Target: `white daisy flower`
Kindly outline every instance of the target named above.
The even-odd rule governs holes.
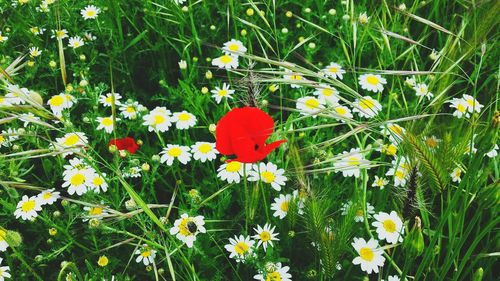
[[[396,160],[392,161],[393,168],[392,166],[385,175],[394,176],[394,184],[396,187],[399,186],[403,186],[405,185],[410,172],[410,167],[408,162],[407,161],[406,156],[405,158],[404,156]]]
[[[428,90],[428,86],[425,84],[421,83],[414,86],[414,90],[416,91],[416,96],[421,97],[426,97],[429,101],[434,95]]]
[[[253,230],[257,233],[251,237],[257,241],[257,248],[261,245],[262,245],[265,252],[267,251],[267,247],[268,245],[272,247],[273,247],[273,242],[271,241],[280,241],[277,237],[279,233],[274,233],[275,227],[275,226],[271,227],[271,225],[266,223],[263,228],[259,225],[256,226],[258,227]]]
[[[0,31],[0,43],[3,43],[7,41],[8,37],[1,34],[3,33]]]
[[[363,97],[354,101],[353,106],[353,112],[357,112],[360,117],[371,118],[375,116],[381,111],[382,107],[382,105],[376,100],[369,96],[365,96]]]
[[[338,104],[334,104],[332,107],[332,116],[336,119],[344,123],[348,120],[353,118],[353,114],[352,114],[350,109],[346,106],[345,106]]]
[[[297,202],[297,206],[299,216],[304,214],[305,203],[308,195],[307,191],[303,188],[301,189],[292,191],[292,198],[294,199],[298,199]]]
[[[389,140],[393,143],[399,143],[402,139],[406,131],[403,127],[397,124],[393,123],[388,123],[385,125],[380,126],[382,135],[386,135],[389,136]]]
[[[373,187],[377,187],[381,189],[384,189],[385,185],[387,185],[389,182],[386,178],[382,177],[377,177],[379,176],[375,175],[375,178],[371,186]]]
[[[458,167],[456,167],[456,169],[455,167],[450,175],[452,179],[453,183],[454,182],[460,183],[461,181],[462,170]]]
[[[216,150],[215,145],[215,143],[205,142],[196,142],[195,144],[191,146],[191,153],[193,154],[193,158],[196,160],[200,160],[202,162],[210,161],[216,159],[216,154],[220,153]]]
[[[56,138],[56,142],[54,146],[57,150],[61,150],[66,151],[61,155],[64,157],[72,154],[79,151],[88,144],[88,140],[84,133],[80,132],[74,132],[72,133],[67,133],[61,138]]]
[[[358,22],[363,25],[368,23],[369,21],[369,17],[368,17],[366,12],[362,12],[364,13],[359,14],[358,18]]]
[[[351,208],[355,208],[355,212],[354,221],[357,222],[364,222],[364,214],[365,212],[363,208],[358,204],[357,203],[354,207],[351,201],[342,204],[341,208],[340,208],[342,216],[343,215],[347,215],[349,212]],[[368,202],[366,204],[366,217],[370,219],[375,212],[375,207]]]
[[[98,122],[99,125],[97,126],[96,130],[104,130],[105,132],[110,134],[113,133],[114,127],[113,116],[108,116],[110,117],[97,117],[96,122]],[[118,121],[121,119],[117,118],[114,120]]]
[[[157,107],[151,111],[147,115],[143,116],[144,123],[142,124],[148,126],[148,131],[155,131],[163,132],[168,131],[168,130],[172,124],[171,115],[171,114],[170,110],[169,110],[164,107]]]
[[[63,29],[59,30],[51,30],[52,34],[51,38],[63,39],[68,37],[68,31],[66,29]]]
[[[124,178],[138,178],[142,176],[140,172],[141,172],[141,168],[137,166],[134,166],[127,169],[128,170],[123,171],[123,174]]]
[[[224,246],[227,251],[230,252],[230,258],[234,258],[237,262],[244,262],[247,257],[253,254],[253,246],[255,242],[251,240],[250,236],[246,236],[240,235],[239,237],[237,236],[234,237],[229,239],[229,244],[228,244]]]
[[[31,220],[37,217],[38,213],[37,212],[42,210],[41,205],[39,199],[35,196],[29,197],[25,194],[22,198],[22,200],[18,202],[16,209],[14,213],[15,217],[17,218],[21,217],[24,220]]]
[[[119,93],[108,93],[105,95],[100,95],[99,98],[99,103],[106,107],[111,107],[113,103],[113,101],[116,106],[120,106],[121,104],[120,99],[121,101],[122,97]]]
[[[184,146],[169,144],[167,144],[165,148],[160,152],[161,157],[160,160],[161,163],[165,163],[165,161],[168,166],[172,165],[174,160],[176,159],[180,162],[185,165],[186,164],[190,161],[191,157],[190,149],[188,146]]]
[[[376,74],[363,74],[358,77],[359,83],[362,89],[363,89],[377,93],[378,92],[382,92],[384,87],[383,85],[387,83],[386,79],[382,78],[380,75]]]
[[[62,93],[61,94],[55,95],[50,98],[47,102],[47,103],[50,107],[51,111],[57,116],[61,116],[62,111],[65,109],[71,108],[72,107],[74,103],[73,104],[74,97],[68,94]]]
[[[206,233],[206,230],[204,226],[205,222],[204,221],[204,216],[189,217],[185,212],[181,217],[174,222],[174,226],[170,230],[170,235],[176,235],[177,239],[183,241],[187,246],[189,248],[193,247],[193,244],[196,239],[196,235],[199,233]]]
[[[218,171],[217,177],[229,183],[239,183],[241,178],[244,174],[244,166],[247,171],[252,167],[250,165],[246,165],[243,163],[236,161],[230,161],[232,162],[222,164],[218,169],[217,171]]]
[[[41,120],[40,119],[39,117],[34,115],[32,112],[27,112],[29,113],[22,114],[19,116],[19,120],[23,121],[23,127],[25,127],[25,128],[31,123],[38,123],[36,122]]]
[[[236,55],[232,54],[228,55],[229,54],[225,54],[213,60],[212,61],[212,65],[216,66],[220,68],[224,68],[228,70],[230,69],[234,69],[238,68],[239,64],[238,63],[238,58]]]
[[[328,104],[335,105],[333,104],[338,104],[339,100],[338,96],[339,94],[338,90],[325,84],[320,84],[316,89],[314,93],[314,94],[318,96],[318,98],[323,100]]]
[[[222,84],[224,85],[220,88],[219,87],[215,87],[215,89],[210,92],[214,94],[212,96],[216,101],[219,105],[223,97],[227,98],[228,99],[233,99],[232,94],[236,91],[229,89],[229,85],[228,85],[225,83]]]
[[[467,110],[471,113],[473,113],[475,111],[478,113],[480,113],[482,107],[485,107],[479,103],[475,98],[469,95],[465,94],[464,94],[462,98],[467,104]]]
[[[3,260],[4,259],[0,258],[0,281],[4,281],[5,278],[10,278],[11,276],[10,272],[9,274],[10,268],[9,266],[1,266],[1,264]],[[0,36],[1,38],[1,33]]]
[[[498,155],[498,151],[499,147],[498,144],[495,144],[494,148],[488,152],[484,154],[490,158],[494,158]]]
[[[377,221],[372,222],[372,226],[376,227],[376,231],[380,240],[386,240],[388,243],[395,244],[403,241],[404,227],[403,223],[395,211],[391,211],[390,214],[384,212],[380,212],[372,217]]]
[[[291,281],[292,279],[291,280],[292,275],[287,272],[291,269],[287,266],[282,267],[282,264],[278,262],[279,263],[272,264],[268,269],[266,265],[266,272],[261,273],[254,276],[253,278],[260,281]]]
[[[379,246],[378,241],[372,238],[368,242],[361,238],[354,238],[354,242],[352,244],[359,256],[353,259],[353,264],[357,265],[360,264],[362,270],[368,272],[366,273],[371,274],[372,272],[377,273],[379,272],[379,267],[383,267],[385,260],[383,256],[383,250]]]
[[[328,76],[332,78],[342,80],[343,78],[343,74],[347,73],[346,72],[338,63],[331,62],[324,70],[323,68],[323,73]]]
[[[145,243],[142,247],[142,249],[138,249],[134,252],[139,256],[136,259],[137,264],[138,263],[142,263],[141,262],[146,266],[154,263],[154,260],[156,255],[156,251],[152,249],[146,244]]]
[[[128,119],[132,120],[137,118],[138,112],[142,106],[136,100],[135,102],[123,104],[120,105],[119,109],[122,115],[127,119]]]
[[[38,194],[37,198],[40,203],[41,206],[48,204],[51,205],[55,202],[60,198],[60,192],[56,192],[54,191],[55,189],[53,188],[51,189],[49,189],[45,190]]]
[[[75,193],[80,196],[87,192],[91,184],[91,180],[93,179],[94,175],[93,171],[90,169],[84,168],[82,169],[77,169],[69,170],[64,177],[64,182],[62,185],[63,188],[68,188],[68,194],[72,195]]]
[[[274,210],[273,216],[282,219],[287,215],[292,198],[292,195],[288,194],[284,195],[280,193],[279,197],[274,198],[274,203],[271,204],[271,210]]]
[[[110,215],[109,214],[107,211],[105,206],[86,206],[82,209],[87,212],[83,217],[82,221],[86,222],[87,221],[91,219],[95,219],[102,220],[106,215]]]
[[[9,98],[2,96],[0,96],[0,106],[7,107],[12,106],[12,105],[8,100]]]
[[[243,44],[241,41],[233,39],[231,39],[231,40],[225,43],[224,44],[222,49],[225,54],[228,55],[237,55],[246,53],[247,49]]]
[[[349,177],[353,176],[357,178],[360,176],[360,169],[364,168],[368,168],[370,161],[365,159],[359,148],[351,148],[350,152],[345,151],[337,157],[343,157],[338,161],[333,164],[336,172],[342,171],[343,177]]]
[[[7,93],[4,97],[9,104],[14,105],[18,105],[27,103],[25,99],[30,95],[30,93],[29,89],[25,88],[20,88],[16,86],[12,87],[7,87]],[[20,91],[20,92],[17,91],[21,90]]]
[[[309,115],[313,117],[314,118],[316,118],[318,113],[323,112],[321,111],[325,108],[324,103],[325,105],[325,100],[319,99],[315,97],[310,96],[306,96],[298,99],[297,98],[296,107],[299,110],[301,115]]]
[[[39,56],[43,53],[42,52],[38,47],[32,47],[29,49],[29,53],[30,57],[34,58]]]
[[[84,42],[81,37],[77,36],[73,37],[70,37],[69,40],[68,46],[74,49],[76,49],[84,45]]]
[[[30,29],[30,33],[31,32],[35,35],[41,35],[47,30],[44,28],[36,27],[35,25],[35,27],[31,27]]]
[[[187,129],[192,127],[196,125],[197,120],[196,116],[184,110],[185,111],[173,113],[172,122],[176,122],[176,128],[179,129]]]
[[[0,252],[4,252],[9,246],[9,245],[5,239],[6,239],[7,232],[4,229],[0,228]],[[0,259],[0,264],[1,262],[1,257]],[[1,277],[1,273],[0,275]]]
[[[401,280],[400,277],[396,276],[398,275],[394,275],[392,276],[388,276],[388,277],[387,281],[399,281]],[[385,281],[383,278],[381,281]]]
[[[96,7],[93,5],[89,5],[80,11],[80,12],[82,16],[85,20],[92,19],[96,19],[99,13],[100,13],[100,9]]]
[[[469,104],[464,99],[460,99],[454,98],[448,102],[452,104],[449,107],[457,109],[453,112],[453,116],[457,117],[458,118],[462,118],[464,115],[467,119],[468,118],[470,117],[470,113],[468,112]]]
[[[286,74],[285,74],[283,78],[286,80],[289,80],[290,87],[293,88],[301,88],[303,83],[308,81],[307,80],[307,79],[300,74],[287,69],[285,69]],[[294,84],[297,83],[299,84]]]
[[[100,193],[101,189],[104,193],[105,192],[107,191],[108,185],[106,181],[105,180],[106,175],[107,174],[103,173],[101,175],[94,171],[92,179],[91,178],[89,188],[93,190],[94,192],[99,193]]]
[[[425,136],[424,139],[425,144],[431,149],[433,149],[437,147],[438,145],[442,140],[437,138],[437,137],[433,135],[431,136]]]
[[[260,180],[265,183],[270,184],[273,189],[280,191],[282,186],[284,186],[287,180],[287,177],[283,175],[285,171],[282,169],[278,169],[277,165],[270,162],[266,164],[261,161],[258,165],[256,164],[252,165],[252,169],[248,171],[248,181],[256,181]]]

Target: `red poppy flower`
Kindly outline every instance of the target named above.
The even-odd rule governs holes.
[[[274,121],[270,116],[260,109],[253,107],[234,108],[220,119],[216,127],[216,147],[219,152],[224,155],[236,155],[236,158],[231,160],[246,163],[252,163],[263,160],[266,156],[286,140],[279,140],[266,145],[265,142],[273,132],[274,126]]]
[[[135,154],[137,150],[139,147],[134,139],[130,137],[124,137],[126,138],[116,139],[111,139],[109,142],[108,146],[114,145],[116,146],[118,150],[126,150],[132,154]]]

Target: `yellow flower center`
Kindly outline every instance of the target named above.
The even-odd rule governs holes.
[[[179,147],[174,147],[170,149],[169,148],[168,154],[173,157],[179,157],[181,155],[182,151]]]
[[[466,111],[466,107],[462,104],[460,102],[457,106],[457,110],[460,112],[462,112],[462,113]]]
[[[321,90],[324,96],[332,96],[334,92],[334,90],[329,88],[324,88]]]
[[[279,272],[275,271],[273,272],[267,273],[266,277],[266,281],[280,281],[282,280]]]
[[[432,148],[436,147],[438,143],[436,139],[431,137],[432,138],[427,138],[425,142],[427,145],[428,146]]]
[[[364,213],[362,209],[360,209],[356,211],[356,216],[358,217],[362,217]]]
[[[389,125],[389,130],[395,134],[401,136],[403,133],[403,128],[397,125],[391,125],[390,127]]]
[[[230,49],[228,50],[234,51],[238,51],[239,49],[239,48],[238,44],[230,44],[228,48]]]
[[[150,250],[146,250],[148,251],[141,252],[141,256],[145,258],[146,258],[150,256],[151,256],[151,252]]]
[[[233,61],[233,58],[231,56],[227,55],[224,55],[220,57],[220,61],[224,64],[228,64]]]
[[[127,106],[126,111],[126,112],[130,113],[134,113],[136,111],[134,107],[132,106]]]
[[[302,80],[302,76],[295,74],[293,75],[291,75],[290,78],[291,80],[295,80],[299,81],[297,80]]]
[[[5,240],[6,232],[4,230],[0,229],[0,242]]]
[[[372,75],[368,75],[366,79],[367,83],[372,84],[370,85],[375,85],[379,84],[379,80],[376,76]]]
[[[284,212],[288,212],[289,208],[289,202],[290,201],[287,200],[283,201],[280,205],[280,209]]]
[[[191,119],[191,116],[189,114],[185,113],[182,113],[178,115],[178,119],[181,121],[187,121]]]
[[[157,125],[161,124],[165,122],[165,117],[161,115],[155,115],[154,118],[154,124]]]
[[[79,139],[78,135],[74,134],[69,136],[65,139],[64,144],[67,146],[71,146],[75,145],[78,141]]]
[[[306,107],[310,109],[317,109],[319,106],[319,101],[315,99],[311,99],[313,98],[306,100],[305,103]]]
[[[473,107],[475,105],[475,101],[472,99],[467,99],[466,102],[467,102],[469,106]]]
[[[249,247],[247,243],[242,241],[236,244],[234,248],[235,248],[236,253],[240,255],[244,255],[249,249]]]
[[[24,212],[28,212],[34,209],[36,204],[35,205],[35,200],[29,200],[25,202],[24,202],[21,207],[22,211]]]
[[[99,215],[103,213],[103,208],[99,207],[92,207],[89,211],[89,215],[90,215],[94,216]]]
[[[47,192],[43,194],[42,198],[46,200],[51,198],[52,197],[52,193],[51,192]]]
[[[400,179],[404,179],[405,175],[405,173],[403,171],[399,170],[398,169],[395,173],[395,177]]]
[[[361,100],[359,104],[360,105],[362,109],[370,109],[374,107],[375,105],[375,104],[373,100],[364,98],[364,99]]]
[[[98,186],[102,185],[104,182],[103,178],[99,177],[95,177],[93,180],[93,185]]]
[[[64,102],[64,98],[61,96],[58,95],[53,97],[49,100],[49,104],[52,106],[58,107],[62,105]]]
[[[204,154],[205,154],[211,151],[212,148],[211,147],[209,144],[203,143],[205,144],[201,144],[198,148],[198,151]]]
[[[74,175],[73,175],[70,180],[70,184],[74,186],[78,186],[83,184],[85,182],[85,178],[83,174],[78,173]]]
[[[266,242],[270,240],[271,238],[271,236],[269,232],[267,231],[262,231],[259,235],[261,241]]]
[[[109,261],[107,257],[105,256],[100,256],[98,260],[98,265],[102,267],[106,266],[107,265]]]
[[[395,221],[393,221],[389,219],[383,222],[383,226],[386,231],[392,233],[394,233],[396,230],[396,226],[394,222]]]
[[[62,38],[65,34],[65,32],[61,30],[57,30],[56,32],[56,36],[59,38]]]
[[[371,248],[366,247],[362,247],[364,248],[361,248],[359,254],[360,252],[360,257],[364,260],[371,262],[373,260],[374,256],[374,254]]]
[[[241,163],[237,161],[232,161],[226,165],[226,171],[233,173],[237,172],[239,171],[241,167]]]
[[[337,114],[342,116],[346,114],[347,112],[347,110],[345,108],[341,107],[337,107],[336,106],[335,111]]]
[[[87,9],[86,14],[88,17],[92,17],[96,15],[96,12],[93,10],[88,10]]]
[[[461,175],[461,170],[460,169],[456,169],[454,173],[455,175],[455,177],[460,177]]]
[[[264,182],[269,183],[270,183],[274,182],[275,178],[275,174],[273,172],[265,171],[261,173],[261,177],[263,178]]]
[[[111,118],[107,117],[105,119],[104,117],[101,121],[102,124],[106,127],[112,126],[113,124],[113,120]]]
[[[4,142],[5,141],[5,137],[2,135],[0,135],[0,144]]]
[[[347,161],[349,166],[357,166],[361,164],[361,162],[359,158],[358,157],[354,157],[353,156],[346,158],[349,160]]]
[[[219,90],[218,95],[222,97],[226,96],[228,95],[228,91],[224,89],[220,89],[222,90]]]
[[[192,235],[192,234],[187,225],[191,220],[188,218],[183,218],[180,224],[179,225],[179,233],[184,236],[187,236]]]
[[[331,67],[330,69],[329,67],[329,72],[333,73],[337,73],[338,72],[338,68],[336,67]]]

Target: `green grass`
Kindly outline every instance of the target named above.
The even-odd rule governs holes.
[[[257,1],[188,1],[181,6],[172,1],[56,0],[48,12],[36,11],[42,1],[0,2],[0,33],[9,38],[0,44],[1,99],[14,84],[25,104],[0,107],[0,130],[4,141],[12,136],[7,129],[16,129],[17,140],[0,142],[0,237],[10,246],[0,254],[1,266],[10,266],[11,280],[107,280],[122,280],[249,280],[277,261],[290,268],[291,280],[364,280],[368,275],[351,261],[359,255],[351,245],[354,238],[377,239],[384,250],[385,263],[378,274],[370,274],[370,280],[386,280],[393,275],[410,280],[494,280],[499,249],[499,158],[485,156],[498,142],[499,115],[498,24],[499,1],[315,1],[311,0]],[[157,154],[168,144],[191,145],[199,141],[215,142],[212,126],[231,109],[248,105],[249,99],[275,119],[275,130],[270,140],[288,140],[265,159],[283,169],[288,180],[279,193],[263,181],[230,183],[217,177],[217,170],[228,157],[219,155],[214,161],[201,162],[193,159],[184,166],[176,160],[171,167],[159,161]],[[70,132],[84,132],[90,142],[76,155],[104,177],[109,187],[107,192],[69,195],[62,175],[71,158],[50,149],[53,142]],[[198,118],[195,126],[187,130],[176,129],[174,124],[167,132],[151,132],[143,124],[142,113],[134,120],[124,119],[118,106],[106,107],[99,103],[100,94],[118,93],[151,109],[162,105],[173,112],[188,111]],[[337,118],[329,105],[314,118],[302,115],[296,108],[297,99],[311,95],[318,82],[337,88],[341,104],[353,109],[355,100],[367,95],[380,102],[382,109],[374,118]],[[254,228],[270,222],[280,238],[265,253],[261,247],[244,263],[237,263],[223,247],[236,235],[255,235]],[[404,223],[404,241],[392,245],[379,238],[368,212],[367,203],[375,207],[375,213],[395,211]],[[32,196],[53,187],[64,196],[52,205],[44,205],[34,222],[15,218],[14,212],[23,195]],[[191,249],[169,232],[182,213],[204,216],[207,233],[199,233]],[[221,45],[232,39],[240,40],[249,51],[240,55],[238,69],[227,71],[213,66],[211,61],[221,55]],[[336,166],[350,148],[358,148],[369,163],[361,166],[359,177],[344,177]],[[467,118],[456,118],[449,101],[467,94],[485,106]],[[120,157],[118,152],[109,152],[108,140],[130,136],[143,143],[136,154]],[[75,97],[75,103],[58,123],[47,103],[51,97],[64,92]],[[379,151],[394,136],[382,134],[382,128],[394,122],[406,129],[394,157]],[[284,220],[273,216],[271,205],[279,195],[297,191],[306,201],[293,200]],[[51,38],[52,29],[66,29],[70,37],[90,32],[97,38],[78,49],[68,48],[68,39]],[[388,81],[381,93],[362,90],[357,78],[366,73],[379,74]],[[408,167],[407,183],[398,187],[387,173],[405,155]],[[144,243],[156,251],[155,266],[146,267],[134,259]],[[337,62],[347,71],[341,81],[317,74],[331,62]],[[236,92],[218,105],[210,92],[225,82]],[[405,79],[412,77],[428,86],[433,98],[418,97]],[[87,212],[82,208],[106,205],[109,217],[82,221]],[[288,69],[312,81],[294,89],[283,77]],[[97,117],[112,116],[116,126],[110,134],[98,129]],[[84,20],[79,11],[89,4],[101,9],[97,19]],[[141,178],[127,178],[124,174],[132,167],[142,167]],[[384,189],[372,186],[375,175],[389,179]],[[21,117],[28,112],[40,118],[25,127]],[[461,182],[454,182],[450,175],[457,166],[462,169]],[[43,53],[34,58],[29,55],[29,47],[38,47]],[[430,135],[440,139],[436,148],[425,141]],[[98,266],[98,258],[104,255],[110,260],[105,267]],[[32,34],[30,27],[46,28],[42,35]],[[365,25],[357,17],[366,11],[369,21]],[[23,94],[18,88],[26,88],[39,94]],[[181,60],[187,61],[185,70],[178,67]],[[341,210],[348,200],[353,207]],[[363,222],[354,221],[361,214]]]

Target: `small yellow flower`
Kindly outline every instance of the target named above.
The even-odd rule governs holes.
[[[58,232],[56,228],[51,228],[49,229],[49,233],[51,236],[55,236],[57,233]]]
[[[104,255],[102,256],[100,256],[97,263],[98,263],[99,266],[103,267],[107,266],[109,262],[108,258]]]

